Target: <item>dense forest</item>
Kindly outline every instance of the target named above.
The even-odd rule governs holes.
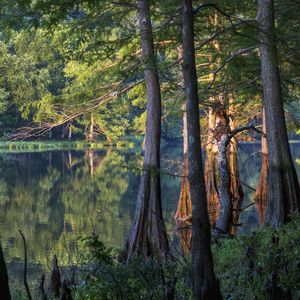
[[[299,141],[300,129],[300,2],[295,0],[221,1],[164,0],[111,1],[101,0],[0,0],[0,137],[5,147],[25,142],[85,141],[85,156],[74,160],[69,150],[65,171],[68,181],[55,169],[47,167],[47,176],[39,178],[38,185],[33,184],[27,198],[37,197],[33,215],[23,207],[29,220],[37,212],[47,218],[43,203],[56,203],[54,186],[62,190],[69,184],[71,193],[63,196],[63,206],[57,206],[56,213],[61,215],[68,206],[78,214],[77,222],[85,225],[95,218],[86,214],[87,204],[79,201],[91,194],[101,194],[101,202],[108,217],[112,215],[115,202],[131,188],[127,169],[136,168],[139,184],[134,196],[135,210],[129,232],[123,236],[118,232],[117,240],[124,238],[124,245],[117,255],[111,253],[97,233],[83,239],[89,272],[85,279],[60,279],[57,257],[55,255],[49,293],[44,291],[44,278],[39,285],[39,299],[84,299],[296,299],[300,298],[299,273],[299,231],[300,185],[289,141]],[[241,180],[238,152],[242,143],[260,142],[261,169],[250,205],[255,205],[261,225],[260,232],[239,237],[239,214],[244,210],[245,183]],[[178,200],[174,226],[179,230],[181,253],[174,252],[162,209],[163,177],[166,172],[160,149],[165,145],[181,145],[181,171],[167,174],[177,177],[180,187],[179,195],[169,194]],[[0,246],[0,288],[4,299],[11,299],[5,259]],[[109,150],[121,141],[134,143],[140,155],[116,153]],[[6,186],[5,180],[15,175],[2,173],[1,193],[18,194]],[[109,149],[97,155],[89,147],[98,142],[104,142]],[[113,166],[127,163],[129,157],[138,163],[121,171]],[[83,176],[80,181],[76,174],[76,166],[83,165]],[[32,299],[26,280],[26,262],[24,280],[27,298]],[[130,220],[126,204],[122,203],[128,225]],[[47,232],[42,231],[34,238],[47,239]],[[78,199],[78,207],[70,205],[72,197]],[[1,243],[8,234],[6,228],[0,235]],[[26,236],[20,231],[23,238],[26,258]],[[1,201],[8,203],[7,197],[1,196]],[[77,225],[70,219],[71,228]]]

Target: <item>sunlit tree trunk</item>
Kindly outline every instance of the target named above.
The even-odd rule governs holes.
[[[191,219],[192,211],[192,206],[190,196],[190,190],[188,178],[188,140],[187,119],[186,106],[185,102],[182,106],[183,122],[183,156],[184,154],[183,163],[183,168],[181,186],[177,209],[175,216],[178,225],[183,225],[181,224]],[[182,63],[180,63],[180,84],[184,88],[183,77]],[[179,47],[178,52],[178,58],[181,62],[183,58],[183,51],[182,47]]]
[[[244,195],[243,189],[240,181],[240,177],[238,168],[237,153],[237,142],[235,138],[232,138],[230,142],[229,157],[229,161],[230,183],[230,192],[232,199],[232,223],[231,234],[235,235],[237,230],[237,226],[239,219],[240,211]],[[235,116],[236,112],[233,95],[229,93],[229,111],[230,129],[233,130],[236,128]]]
[[[152,255],[165,256],[169,251],[169,246],[166,231],[162,214],[160,182],[160,147],[161,125],[161,95],[153,43],[152,28],[150,18],[149,0],[138,0],[136,3],[139,21],[142,46],[142,57],[144,68],[144,74],[146,83],[147,97],[147,110],[146,133],[143,173],[141,178],[137,200],[135,218],[126,243],[127,260],[135,253],[139,254],[146,258]]]
[[[191,220],[192,210],[192,206],[190,196],[190,190],[188,178],[188,145],[187,126],[186,105],[183,105],[183,136],[184,152],[183,169],[180,193],[177,209],[175,216],[176,219],[179,223]]]
[[[209,110],[208,121],[208,135],[206,148],[205,169],[205,177],[207,197],[210,221],[213,226],[216,223],[219,213],[220,206],[219,203],[217,187],[217,153],[218,149],[216,141],[214,135],[214,131],[216,127],[216,111],[212,106]]]
[[[179,238],[181,250],[183,255],[186,256],[190,255],[192,242],[192,228],[189,226],[184,226],[186,227],[181,227],[178,231]]]
[[[190,192],[192,203],[192,264],[193,286],[193,299],[222,299],[219,285],[214,273],[213,264],[213,260],[210,247],[210,225],[208,216],[205,184],[202,163],[199,115],[199,103],[197,85],[197,79],[195,62],[193,8],[191,0],[183,0],[182,21],[182,33],[184,57],[184,68],[183,68],[185,92],[187,107],[188,135],[188,162],[189,172],[188,176],[190,185]]]
[[[209,108],[208,119],[208,134],[206,147],[205,170],[205,179],[207,195],[208,206],[210,221],[211,225],[214,226],[217,220],[219,215],[220,205],[218,195],[217,187],[218,183],[217,160],[218,147],[217,142],[215,138],[215,131],[217,119],[217,109],[219,101],[218,96],[211,96],[210,99],[211,107]],[[212,54],[209,58],[210,65],[210,69],[209,80],[212,82],[214,79],[214,68],[220,64],[220,58],[218,58],[214,64]],[[212,16],[212,21],[215,28],[219,28],[220,19],[217,12],[215,12],[213,18]],[[220,53],[221,49],[219,40],[215,39],[212,44],[216,52]]]
[[[279,72],[274,24],[274,5],[273,0],[258,0],[258,10],[257,19],[260,32],[260,50],[261,72],[266,120],[267,141],[268,149],[268,190],[267,194],[268,200],[266,211],[266,222],[275,227],[287,221],[290,213],[300,209],[300,190],[297,176],[290,152],[284,114],[282,97],[280,76]]]
[[[256,190],[255,197],[254,195],[254,200],[261,224],[265,223],[264,222],[265,211],[267,202],[267,174],[268,156],[268,152],[266,134],[266,122],[264,109],[262,115],[263,123],[262,121],[262,125],[261,146],[262,144],[261,150],[262,156],[261,171],[260,176]]]

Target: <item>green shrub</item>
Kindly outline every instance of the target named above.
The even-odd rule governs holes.
[[[264,299],[270,299],[270,292],[275,293],[281,300],[290,295],[294,299],[300,299],[300,238],[299,234],[300,224],[300,214],[296,213],[292,218],[291,222],[277,229],[269,228],[260,229],[249,235],[241,235],[235,238],[218,241],[212,245],[214,259],[215,271],[219,280],[224,299],[241,299],[245,300]],[[161,262],[154,258],[145,261],[137,257],[127,264],[119,262],[111,249],[106,249],[97,236],[93,236],[82,239],[87,247],[85,276],[81,284],[74,289],[75,299],[162,299],[166,293],[172,289],[176,299],[191,299],[190,260],[179,255]]]
[[[281,293],[286,295],[291,294],[295,300],[300,298],[300,238],[299,234],[300,224],[300,214],[295,214],[289,223],[277,229],[269,228],[265,228],[252,233],[251,235],[242,235],[235,238],[222,241],[221,245],[214,244],[213,247],[215,270],[220,281],[222,292],[225,297],[230,297],[230,299],[264,299],[272,287],[277,293]]]

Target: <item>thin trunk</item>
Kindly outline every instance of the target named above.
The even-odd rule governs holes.
[[[143,169],[137,200],[136,212],[134,221],[126,243],[127,261],[135,253],[139,254],[146,258],[152,255],[165,256],[169,251],[169,246],[166,231],[162,214],[160,182],[160,147],[161,125],[161,98],[159,81],[154,50],[152,28],[150,18],[149,0],[138,0],[136,3],[139,21],[142,46],[142,58],[144,66],[144,74],[146,83],[147,97],[147,112],[146,133]]]
[[[9,300],[11,299],[9,287],[8,277],[6,265],[4,257],[2,250],[1,243],[0,245],[0,289],[1,299],[5,300]]]
[[[230,191],[232,198],[232,223],[231,234],[236,236],[238,221],[239,223],[239,217],[244,195],[243,189],[240,181],[240,177],[238,168],[237,153],[237,142],[235,138],[233,138],[230,143],[229,158],[230,185]],[[234,99],[231,93],[229,101],[230,105],[229,109],[230,129],[233,130],[236,128],[235,118],[236,110],[234,103]]]
[[[91,115],[89,127],[88,140],[89,142],[93,142],[94,140],[94,117],[92,112]]]
[[[219,285],[214,273],[213,264],[213,260],[210,247],[211,236],[210,231],[210,225],[208,216],[205,184],[202,163],[199,115],[199,103],[197,85],[197,79],[195,61],[193,9],[191,0],[183,0],[182,23],[182,32],[184,55],[184,79],[185,93],[187,105],[188,135],[188,158],[190,191],[192,203],[192,264],[193,286],[193,299],[222,299]]]
[[[261,224],[265,223],[264,222],[265,211],[267,202],[267,171],[268,157],[268,153],[266,135],[266,124],[265,113],[263,109],[262,118],[263,119],[262,126],[262,133],[261,137],[262,151],[262,156],[261,171],[260,176],[256,190],[255,197],[254,195],[254,200]]]
[[[300,188],[295,168],[292,159],[289,147],[287,132],[285,121],[283,106],[280,77],[278,63],[274,23],[274,5],[273,0],[258,0],[258,13],[257,17],[261,40],[260,49],[261,72],[266,118],[267,143],[268,147],[268,202],[266,210],[266,222],[275,227],[288,221],[290,213],[300,209]]]
[[[72,125],[71,121],[68,125],[68,141],[71,141],[72,135]]]

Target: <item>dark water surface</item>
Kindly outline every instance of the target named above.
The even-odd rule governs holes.
[[[47,272],[50,267],[50,258],[56,253],[61,264],[66,265],[80,264],[82,244],[77,242],[77,238],[91,233],[93,226],[106,246],[121,247],[133,219],[137,192],[139,184],[139,171],[142,161],[141,155],[133,150],[124,151],[111,149],[98,151],[94,150],[84,151],[49,151],[37,153],[22,153],[0,154],[0,237],[11,278],[21,279],[23,264],[23,246],[18,229],[22,230],[26,238],[28,251],[29,271],[29,278],[36,278],[41,271]],[[180,184],[180,178],[169,174],[180,173],[180,161],[181,157],[180,148],[176,146],[164,148],[163,153],[162,197],[164,213],[168,232],[172,241],[176,244],[178,239],[173,219],[179,194]],[[255,188],[259,177],[261,160],[260,151],[260,144],[241,144],[238,154],[239,167],[242,182],[251,187]],[[246,232],[259,224],[255,206],[251,206],[240,215],[240,220],[243,224],[239,231]],[[291,143],[291,149],[298,173],[300,177],[300,143]],[[254,192],[248,187],[244,186],[245,198],[243,207],[252,202]]]

